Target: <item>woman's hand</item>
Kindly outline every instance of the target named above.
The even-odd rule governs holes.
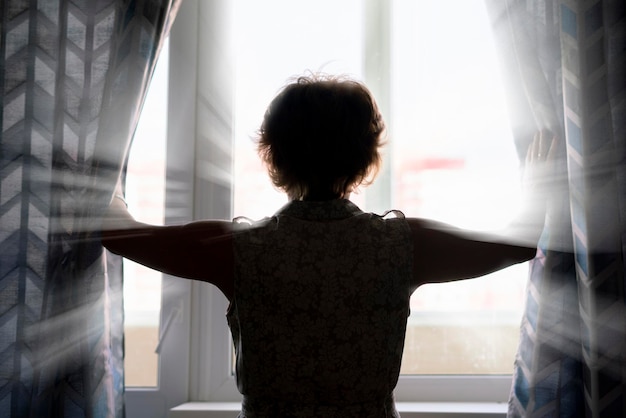
[[[548,130],[543,130],[535,133],[534,137],[527,151],[522,182],[523,190],[523,197],[522,206],[518,217],[510,226],[507,233],[528,245],[536,244],[544,228],[547,213],[550,203],[556,192],[557,163],[558,137]]]
[[[109,204],[109,206],[103,217],[102,224],[102,230],[105,234],[108,231],[116,231],[141,227],[143,225],[136,221],[129,211],[125,199],[121,182],[118,182],[112,198]]]
[[[556,170],[556,158],[558,139],[553,133],[547,130],[542,130],[535,133],[533,140],[528,149],[525,162],[523,181],[524,190],[534,202],[536,205],[540,201],[546,202],[552,191],[550,185],[555,184]]]

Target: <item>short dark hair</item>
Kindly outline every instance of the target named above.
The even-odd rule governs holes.
[[[258,136],[258,152],[267,167],[273,184],[287,193],[291,198],[298,199],[320,193],[337,198],[345,195],[358,185],[368,182],[368,176],[377,172],[381,163],[380,151],[385,124],[372,95],[365,85],[359,82],[343,77],[316,74],[297,78],[294,82],[286,85],[273,100],[266,111]]]

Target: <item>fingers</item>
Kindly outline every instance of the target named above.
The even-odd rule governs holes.
[[[552,136],[552,132],[548,131],[542,129],[539,133],[539,149],[537,153],[537,157],[541,160],[543,156],[544,160],[545,158],[548,153],[549,141],[551,140],[547,138]]]
[[[537,131],[534,135],[533,139],[527,151],[526,159],[526,163],[529,164],[537,160],[540,155],[541,131]]]
[[[557,155],[558,149],[559,138],[556,134],[551,134],[551,139],[548,151],[547,152],[546,159],[549,160],[555,160]]]
[[[526,158],[526,163],[531,163],[537,161],[544,161],[554,159],[556,155],[558,138],[550,130],[540,130],[535,133],[532,142],[528,148]]]
[[[526,157],[526,165],[527,165],[532,162],[532,161],[537,140],[537,134],[539,133],[535,133],[532,141],[528,147]]]

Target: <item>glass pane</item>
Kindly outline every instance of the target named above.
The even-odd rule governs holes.
[[[459,0],[451,2],[401,0],[392,2],[392,38],[391,107],[386,115],[388,130],[387,152],[392,175],[386,187],[391,190],[392,207],[403,210],[407,215],[439,219],[462,227],[485,230],[504,226],[515,212],[519,199],[518,165],[509,128],[490,32],[482,0]],[[272,187],[255,151],[251,138],[260,125],[266,107],[288,78],[309,70],[348,74],[363,80],[364,44],[364,2],[357,0],[337,2],[332,0],[317,2],[315,7],[294,7],[291,1],[265,1],[239,0],[235,6],[236,74],[234,214],[257,218],[272,215],[287,199]],[[521,265],[481,279],[420,287],[412,299],[402,374],[466,374],[511,373],[518,336],[527,266]],[[367,210],[367,187],[351,197],[362,209]]]
[[[166,43],[158,62],[149,90],[130,152],[126,184],[126,197],[130,211],[137,220],[152,224],[163,224],[164,214],[166,132],[168,60],[168,48]],[[125,386],[154,387],[158,385],[158,355],[155,351],[159,337],[159,324],[161,301],[161,273],[124,258],[125,359]]]
[[[286,196],[274,189],[258,156],[252,139],[260,125],[267,106],[281,87],[285,85],[289,78],[311,71],[321,71],[334,74],[347,74],[359,79],[362,74],[362,36],[362,5],[360,0],[337,1],[333,0],[319,0],[311,7],[312,3],[294,2],[290,0],[239,0],[235,2],[233,27],[234,31],[236,64],[235,129],[235,159],[234,214],[256,219],[271,215],[286,202]]]
[[[520,202],[519,165],[510,131],[492,38],[491,29],[482,0],[469,0],[417,2],[410,0],[400,0],[393,3],[392,95],[393,123],[390,130],[392,137],[393,206],[402,209],[406,215],[435,219],[471,229],[488,230],[504,227],[515,214]],[[402,370],[403,374],[466,374],[511,373],[518,337],[527,266],[522,264],[476,280],[424,286],[413,295]]]

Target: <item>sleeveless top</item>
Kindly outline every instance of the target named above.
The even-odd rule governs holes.
[[[321,202],[291,201],[272,217],[256,222],[234,220],[235,292],[227,316],[236,352],[236,377],[238,389],[244,396],[240,417],[399,417],[394,405],[392,393],[399,376],[409,305],[413,250],[409,227],[401,211],[389,211],[394,217],[364,213],[347,199]]]

